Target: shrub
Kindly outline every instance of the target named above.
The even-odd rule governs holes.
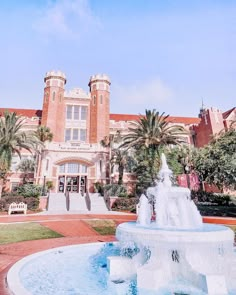
[[[28,204],[27,205],[27,208],[30,210],[34,210],[38,209],[39,205],[39,198],[37,197],[28,197],[24,198],[24,203]]]
[[[50,190],[54,188],[53,181],[47,181],[46,184],[47,190]]]
[[[95,184],[94,182],[94,191],[101,194],[103,197],[104,193],[104,187],[100,182],[96,182]]]
[[[104,186],[104,190],[106,191],[109,196],[119,196],[121,194],[127,193],[127,190],[125,186],[117,184],[109,184]]]
[[[192,191],[191,194],[191,198],[195,200],[197,204],[198,203],[213,204],[221,206],[222,205],[229,206],[231,199],[229,195],[217,193],[208,192],[200,191]]]
[[[32,210],[38,209],[39,203],[39,198],[37,197],[32,197],[14,196],[15,195],[11,196],[7,195],[8,196],[3,196],[0,200],[0,211],[8,211],[9,205],[14,202],[17,203],[24,202],[26,205],[27,203],[27,209]]]
[[[119,198],[113,203],[112,207],[112,210],[127,210],[131,212],[135,212],[136,210],[136,205],[138,201],[137,198]]]
[[[19,196],[20,195],[21,195],[25,197],[39,197],[41,194],[42,190],[42,186],[33,184],[24,184],[26,185],[19,186],[17,190]]]

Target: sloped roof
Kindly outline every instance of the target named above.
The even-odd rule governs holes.
[[[236,107],[233,107],[233,108],[227,111],[222,113],[223,117],[223,119],[227,119],[230,114],[236,109]]]
[[[200,123],[200,119],[197,117],[181,117],[169,116],[167,119],[168,122],[178,123],[182,123],[188,125],[194,124],[198,124]],[[140,117],[142,117],[142,115],[138,115],[120,114],[110,114],[110,120],[119,121],[135,121],[139,120]]]
[[[14,112],[18,115],[19,115],[30,118],[34,117],[38,117],[41,118],[42,116],[42,110],[28,109],[22,109],[6,108],[0,108],[0,116],[2,116],[5,111]]]

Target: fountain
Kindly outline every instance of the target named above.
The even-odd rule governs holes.
[[[57,249],[53,249],[29,256],[18,262],[11,268],[8,274],[8,282],[10,290],[16,295],[49,295],[53,294],[62,295],[88,294],[121,295],[212,295],[231,295],[236,294],[236,260],[233,246],[234,240],[234,232],[227,227],[210,224],[203,224],[202,219],[194,203],[191,199],[189,189],[173,186],[171,182],[171,171],[168,167],[164,153],[161,158],[162,164],[159,174],[159,180],[154,187],[148,188],[146,194],[140,197],[137,222],[129,222],[121,224],[117,227],[116,234],[118,243],[99,243],[84,245],[62,247]],[[156,219],[152,220],[153,207],[150,203],[150,200],[154,201],[154,208]]]
[[[147,189],[147,199],[143,194],[141,197],[137,223],[128,222],[119,225],[116,232],[116,236],[124,248],[133,243],[135,248],[139,250],[137,256],[139,256],[138,260],[143,262],[137,265],[135,256],[131,258],[129,262],[123,261],[121,256],[119,263],[113,264],[110,270],[111,277],[115,271],[115,274],[124,280],[126,275],[122,270],[122,266],[128,265],[132,269],[132,273],[137,273],[137,283],[139,294],[145,294],[149,291],[161,292],[171,286],[177,292],[182,292],[180,282],[198,289],[205,294],[229,294],[229,289],[232,289],[231,270],[232,264],[234,235],[233,231],[226,227],[202,223],[202,218],[190,196],[190,190],[186,188],[172,186],[171,181],[171,171],[167,165],[165,156],[163,153],[161,157],[162,165],[159,174],[160,181],[156,186]],[[156,217],[155,221],[151,222],[150,209],[150,203],[148,207],[148,198],[154,199]],[[122,271],[118,274],[116,270],[117,266]],[[108,258],[112,261],[113,257]]]

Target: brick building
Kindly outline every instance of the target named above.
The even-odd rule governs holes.
[[[44,80],[45,84],[42,110],[17,109],[9,108],[8,110],[16,113],[24,117],[24,130],[36,130],[39,125],[49,126],[54,136],[52,143],[47,142],[43,151],[37,159],[37,169],[32,177],[32,181],[39,184],[43,184],[49,180],[53,182],[55,192],[64,192],[67,190],[77,192],[81,192],[87,190],[92,191],[94,183],[98,181],[104,183],[108,182],[111,175],[107,171],[107,165],[109,157],[109,153],[108,149],[101,146],[100,142],[104,137],[115,133],[119,130],[123,134],[127,133],[130,122],[137,120],[140,115],[114,114],[110,114],[110,78],[106,75],[97,75],[91,76],[88,84],[90,92],[86,93],[82,88],[75,88],[69,91],[65,91],[66,77],[64,73],[52,71],[46,73]],[[169,124],[176,124],[184,126],[189,133],[184,139],[187,144],[194,145],[198,147],[202,146],[208,143],[212,135],[224,129],[228,129],[232,121],[236,119],[236,107],[223,113],[215,108],[201,110],[199,117],[168,117]],[[20,160],[16,155],[12,163],[11,172],[8,178],[8,188],[12,189],[22,181],[22,173],[16,170]],[[32,157],[32,155],[27,154],[23,154],[23,158]],[[0,109],[0,116],[3,112],[7,109]]]

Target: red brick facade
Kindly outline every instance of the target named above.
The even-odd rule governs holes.
[[[44,153],[39,158],[38,169],[34,176],[36,183],[43,184],[44,180],[52,181],[54,185],[54,191],[59,191],[61,178],[65,183],[73,177],[73,181],[86,182],[87,187],[91,192],[94,183],[98,181],[104,183],[110,182],[109,175],[107,172],[107,163],[109,156],[109,150],[101,146],[100,142],[104,137],[114,133],[119,129],[123,134],[127,133],[131,122],[139,119],[141,115],[115,114],[110,114],[110,78],[106,75],[95,75],[90,77],[89,84],[89,93],[84,92],[81,88],[75,88],[68,92],[65,91],[66,77],[62,72],[51,71],[47,73],[44,80],[45,84],[42,110],[12,109],[11,107],[8,111],[14,111],[25,118],[25,125],[27,130],[31,129],[36,130],[40,124],[50,127],[53,134],[53,142],[46,144]],[[187,144],[193,144],[197,147],[203,146],[209,142],[213,135],[223,130],[227,130],[236,120],[236,107],[223,113],[215,108],[201,110],[200,117],[177,117],[169,116],[168,121],[172,124],[183,125],[188,132],[184,140]],[[21,183],[21,177],[15,173],[14,177],[9,177],[8,183],[10,188],[17,183]],[[134,182],[125,174],[124,178],[130,185]],[[5,109],[0,109],[0,117],[1,115]]]

